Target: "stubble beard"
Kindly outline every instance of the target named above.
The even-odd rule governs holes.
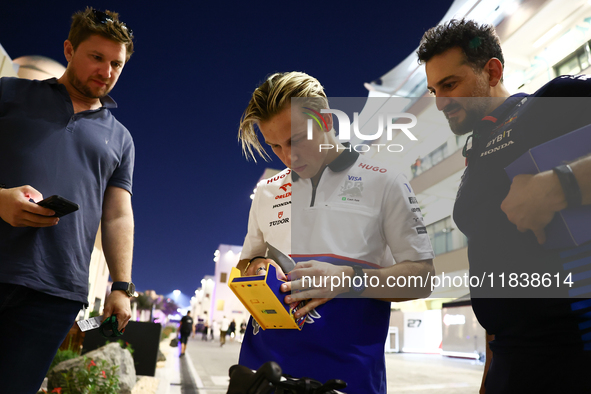
[[[458,121],[457,117],[453,117],[448,120],[451,131],[456,135],[464,135],[473,131],[475,125],[479,121],[487,114],[491,99],[490,98],[491,96],[486,81],[479,78],[476,86],[472,93],[472,98],[464,98],[462,106],[465,112],[465,117],[463,121]]]
[[[88,98],[95,99],[100,99],[106,96],[111,90],[108,85],[101,89],[101,92],[104,88],[104,93],[97,93],[93,92],[91,88],[86,84],[83,83],[75,74],[73,70],[68,69],[66,73],[69,83],[80,93],[84,96]]]

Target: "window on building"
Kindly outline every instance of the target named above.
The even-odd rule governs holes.
[[[440,162],[445,158],[447,157],[447,143],[445,143],[430,153],[432,165],[433,166],[437,165]]]
[[[436,165],[444,159],[451,155],[449,151],[447,142],[446,142],[431,152],[426,156],[422,158],[420,156],[411,166],[411,172],[413,178],[418,175]]]
[[[220,276],[220,283],[226,283],[227,281],[227,273],[221,273]]]
[[[451,216],[448,217],[432,224],[426,227],[432,244],[435,255],[451,252],[451,251],[463,248],[467,246],[467,238],[458,230],[453,226]]]
[[[217,300],[216,303],[216,310],[219,311],[223,311],[224,309],[225,304],[225,300]]]
[[[554,69],[556,76],[565,75],[573,75],[580,74],[584,70],[588,68],[591,64],[591,53],[590,42],[587,42],[555,65]]]

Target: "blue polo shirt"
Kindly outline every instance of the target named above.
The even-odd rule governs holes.
[[[107,186],[121,187],[131,193],[134,161],[134,145],[130,133],[111,113],[109,109],[117,105],[108,95],[101,100],[102,106],[98,109],[75,113],[67,88],[55,79],[36,81],[13,78],[0,78],[0,183],[9,188],[30,185],[47,197],[57,194],[80,205],[80,210],[61,218],[58,225],[46,228],[13,227],[0,219],[0,282],[20,285],[55,296],[87,303],[89,263],[102,213],[103,198]]]

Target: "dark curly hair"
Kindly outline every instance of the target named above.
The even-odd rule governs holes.
[[[493,26],[484,24],[480,25],[473,21],[463,19],[461,20],[453,19],[448,22],[429,29],[422,37],[417,53],[419,63],[423,64],[428,61],[434,56],[438,55],[452,48],[459,47],[461,48],[466,58],[466,62],[476,71],[480,71],[491,58],[498,58],[504,67],[504,59],[499,39],[495,31]]]

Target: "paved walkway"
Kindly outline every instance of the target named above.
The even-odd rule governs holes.
[[[473,394],[478,392],[484,364],[475,361],[451,358],[434,355],[386,353],[388,393],[437,394]],[[190,338],[186,356],[179,359],[177,349],[163,346],[167,359],[166,368],[159,368],[157,375],[161,377],[161,385],[157,394],[190,394],[195,391],[201,394],[226,394],[228,383],[228,369],[238,361],[240,343],[228,340],[224,346],[220,347],[219,340],[204,342],[199,334],[196,338]],[[191,385],[198,390],[191,391]]]
[[[212,341],[202,341],[199,334],[195,339],[191,338],[187,346],[187,353],[191,360],[202,385],[198,385],[200,394],[213,394],[226,393],[228,385],[229,379],[228,371],[231,366],[238,363],[239,353],[241,344],[236,341],[228,340],[224,346],[220,347],[219,338]]]

